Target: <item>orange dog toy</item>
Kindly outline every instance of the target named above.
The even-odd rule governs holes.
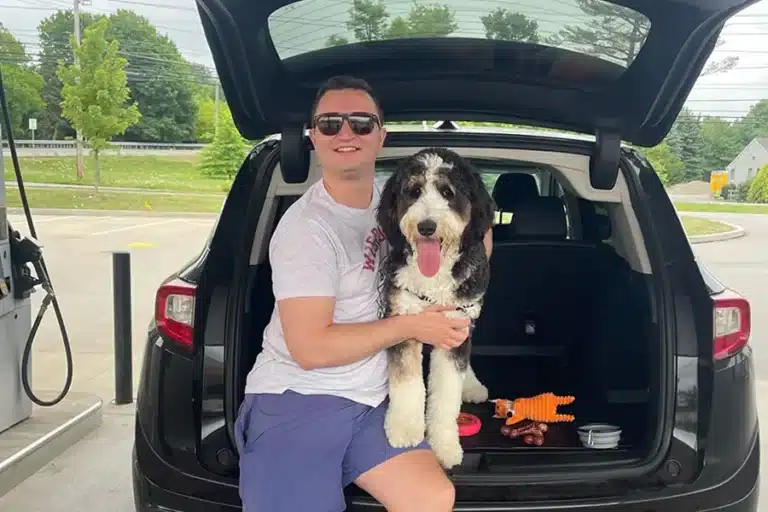
[[[559,396],[552,393],[545,393],[528,398],[519,398],[514,400],[504,399],[489,400],[496,405],[494,418],[506,418],[506,425],[511,425],[527,419],[534,421],[551,423],[558,422],[571,422],[576,419],[573,415],[557,413],[557,406],[572,404],[576,398],[572,396]]]

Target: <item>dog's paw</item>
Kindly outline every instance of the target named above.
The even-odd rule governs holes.
[[[436,457],[441,465],[446,469],[450,469],[456,465],[460,465],[463,459],[463,452],[457,431],[449,432],[448,429],[442,429],[439,431],[428,434],[428,441]]]
[[[482,403],[487,402],[489,394],[488,390],[485,386],[475,379],[468,379],[464,383],[462,391],[462,401],[465,403]]]
[[[425,422],[423,409],[418,408],[398,407],[394,407],[390,404],[385,417],[385,431],[390,445],[395,448],[402,448],[413,447],[424,441],[425,429]]]

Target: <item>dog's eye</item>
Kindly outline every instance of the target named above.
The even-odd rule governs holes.
[[[409,189],[408,194],[411,199],[418,199],[420,196],[422,191],[421,186],[417,185],[415,185]]]
[[[449,200],[453,199],[455,195],[452,189],[448,186],[442,186],[438,189],[443,198],[447,200]]]

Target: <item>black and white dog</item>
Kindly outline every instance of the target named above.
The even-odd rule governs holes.
[[[442,147],[422,150],[404,160],[385,184],[377,214],[379,223],[388,241],[389,253],[382,265],[382,300],[383,316],[418,313],[430,305],[456,306],[458,310],[445,313],[476,319],[479,315],[490,276],[489,265],[483,240],[493,223],[494,203],[479,173],[457,153]],[[458,434],[457,421],[462,402],[485,402],[488,397],[487,389],[479,382],[469,364],[471,338],[451,351],[433,347],[430,360],[428,395],[422,372],[422,344],[416,340],[407,341],[388,349],[389,392],[390,401],[385,424],[386,434],[393,447],[415,446],[426,437],[440,463],[447,468],[460,464],[463,456]]]

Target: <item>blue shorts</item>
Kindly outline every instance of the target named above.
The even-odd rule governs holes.
[[[415,449],[429,449],[426,441],[413,448],[397,449],[390,446],[385,435],[384,424],[387,401],[374,408],[340,397],[328,395],[305,395],[290,391],[280,394],[248,394],[241,405],[235,427],[237,447],[240,455],[240,494],[244,512],[312,511],[317,512],[340,512],[346,509],[343,489],[362,474],[398,454]]]

